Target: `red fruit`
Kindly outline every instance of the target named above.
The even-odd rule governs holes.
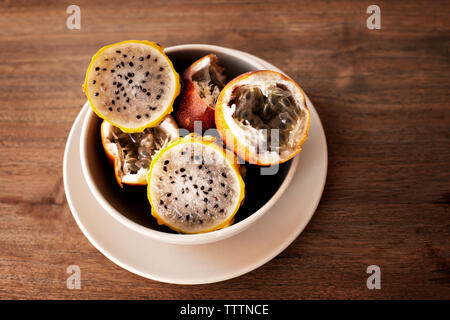
[[[223,73],[223,67],[219,66],[217,56],[213,54],[209,54],[193,63],[182,75],[184,86],[176,114],[177,121],[180,126],[192,132],[194,131],[194,121],[201,121],[202,127],[202,131],[215,127],[215,105],[220,92],[225,85],[226,76]]]

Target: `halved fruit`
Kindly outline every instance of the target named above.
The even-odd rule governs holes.
[[[209,136],[202,137],[191,134],[172,142],[164,149],[160,151],[153,161],[147,178],[148,182],[148,196],[152,209],[152,214],[157,220],[159,224],[163,224],[180,233],[203,233],[227,227],[233,223],[235,215],[243,201],[245,192],[245,186],[239,171],[239,166],[236,156],[230,151],[223,148],[215,143],[215,137]]]
[[[299,85],[289,78],[278,72],[266,70],[260,70],[246,73],[239,76],[228,83],[221,92],[216,104],[215,115],[215,123],[218,131],[228,148],[235,151],[241,158],[253,164],[264,165],[272,165],[287,161],[296,155],[301,150],[301,146],[307,138],[310,122],[310,113],[307,107],[304,94]]]
[[[219,66],[217,56],[213,54],[208,55],[196,61],[184,72],[182,77],[184,86],[176,114],[176,119],[180,126],[192,132],[194,131],[194,121],[202,121],[202,131],[209,129],[214,127],[214,110],[217,98],[225,85],[226,77],[223,73],[223,68]]]
[[[129,40],[104,47],[97,52],[93,57],[87,71],[83,87],[92,108],[97,115],[125,132],[141,132],[146,128],[158,125],[166,115],[172,112],[173,103],[180,91],[180,80],[171,62],[164,52],[162,47],[154,42],[133,40]]]
[[[103,121],[101,128],[101,140],[106,154],[109,161],[114,167],[114,171],[116,179],[121,188],[123,184],[132,185],[147,185],[146,177],[149,171],[152,160],[158,152],[172,141],[179,138],[178,127],[174,119],[169,114],[157,127],[148,128],[140,133],[125,133],[118,128],[113,126],[108,121]]]

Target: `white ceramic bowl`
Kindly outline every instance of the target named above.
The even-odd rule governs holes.
[[[236,214],[235,223],[227,228],[207,233],[189,235],[177,234],[163,226],[159,226],[151,215],[146,195],[146,187],[127,187],[121,190],[115,181],[113,170],[107,161],[101,144],[100,133],[101,120],[91,109],[86,115],[82,125],[80,144],[80,154],[83,174],[91,192],[103,208],[112,216],[126,226],[133,230],[156,240],[174,244],[189,245],[209,243],[222,240],[243,231],[249,227],[269,210],[281,196],[286,189],[292,178],[298,163],[298,156],[286,163],[279,166],[278,174],[271,176],[260,175],[260,167],[254,166],[248,166],[245,180],[246,186],[246,198],[243,205]],[[264,69],[258,60],[247,54],[236,50],[216,46],[191,44],[169,47],[165,51],[174,64],[176,71],[181,74],[190,64],[208,53],[215,53],[219,59],[219,63],[225,67],[229,80],[242,73],[253,70]]]

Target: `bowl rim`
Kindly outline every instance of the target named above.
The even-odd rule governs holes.
[[[267,202],[262,207],[246,218],[228,227],[210,232],[197,234],[173,234],[151,229],[139,224],[123,215],[107,201],[98,188],[93,178],[87,162],[87,141],[86,137],[90,123],[100,118],[91,109],[88,100],[83,107],[89,109],[83,121],[80,139],[80,158],[83,175],[87,183],[90,190],[103,209],[109,213],[115,219],[127,227],[137,232],[155,240],[174,244],[191,245],[204,244],[219,241],[230,237],[243,231],[252,225],[268,211],[281,197],[291,182],[299,162],[299,156],[293,158],[289,169],[283,181],[277,190]],[[262,69],[268,69],[263,65],[254,59],[251,55],[241,51],[214,45],[198,44],[183,44],[165,48],[165,52],[169,53],[186,50],[206,50],[219,52],[234,56]]]

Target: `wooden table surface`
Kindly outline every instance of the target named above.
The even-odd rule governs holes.
[[[449,1],[376,1],[381,10],[381,30],[368,30],[366,8],[373,2],[355,1],[183,1],[4,1],[0,6],[0,298],[111,299],[233,298],[298,299],[312,298],[329,299],[450,298],[450,151],[449,60],[450,30],[448,21]],[[161,283],[139,277],[117,266],[97,251],[83,235],[73,219],[64,194],[62,171],[64,149],[70,128],[86,99],[80,88],[91,56],[102,46],[126,39],[150,39],[166,46],[188,43],[206,43],[239,49],[263,58],[284,70],[302,85],[314,104],[323,122],[329,149],[329,170],[324,194],[314,217],[301,235],[280,255],[255,271],[228,281],[206,285],[184,286]],[[66,267],[72,264],[80,265],[82,275],[81,290],[66,289]],[[81,7],[81,30],[68,30],[66,7],[73,3]],[[381,268],[381,290],[368,290],[366,268],[374,264]]]

